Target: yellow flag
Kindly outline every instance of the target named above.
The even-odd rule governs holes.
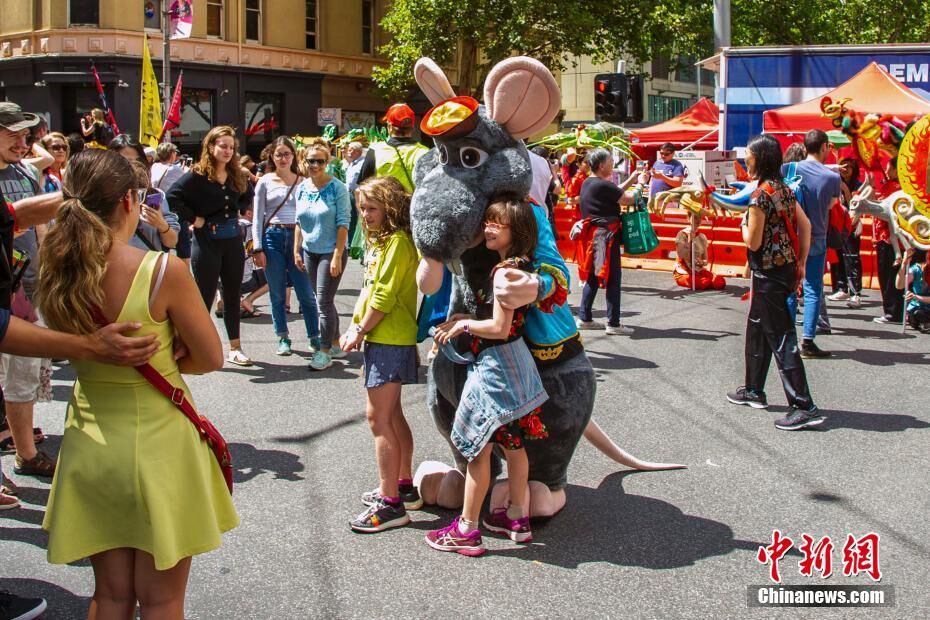
[[[147,36],[143,47],[141,93],[139,141],[143,146],[157,147],[162,130],[161,108],[158,82],[152,65]]]

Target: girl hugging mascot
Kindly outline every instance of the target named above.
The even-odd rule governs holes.
[[[471,97],[457,97],[440,68],[431,59],[421,59],[415,66],[416,81],[434,106],[421,122],[421,130],[435,139],[435,146],[417,162],[414,173],[416,189],[410,202],[414,242],[423,257],[417,281],[423,293],[434,294],[441,286],[443,263],[455,273],[450,314],[475,314],[499,255],[478,242],[484,229],[485,211],[494,196],[502,194],[529,195],[532,175],[528,152],[522,139],[542,130],[555,118],[560,106],[560,91],[550,71],[538,61],[524,56],[501,61],[488,75],[484,89],[484,106]],[[548,432],[548,438],[525,443],[529,461],[530,513],[532,517],[552,516],[564,507],[568,464],[582,435],[603,453],[622,464],[640,470],[676,469],[683,465],[643,462],[620,449],[591,418],[596,394],[595,373],[587,358],[567,301],[568,270],[558,251],[544,206],[533,205],[539,231],[533,272],[516,272],[507,282],[497,284],[492,294],[508,309],[529,305],[523,332],[549,399],[541,407],[540,418]],[[428,405],[438,430],[449,440],[468,367],[453,363],[443,354],[432,361],[428,377]],[[461,507],[464,490],[464,470],[467,462],[450,443],[457,467],[431,462],[421,464],[416,477],[424,502],[454,509]],[[507,485],[499,482],[491,492],[491,510],[509,505]],[[456,344],[458,351],[468,351],[470,336],[464,333]],[[495,459],[494,472],[500,472],[499,459]]]

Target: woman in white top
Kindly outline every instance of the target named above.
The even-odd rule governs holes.
[[[296,223],[296,207],[297,185],[304,179],[299,175],[295,145],[289,138],[281,136],[272,143],[265,173],[256,184],[253,211],[253,252],[255,267],[264,269],[268,283],[272,314],[272,321],[278,340],[277,355],[286,356],[292,354],[285,307],[285,298],[288,279],[299,301],[312,353],[318,350],[320,337],[317,301],[307,273],[299,269],[294,260],[295,249],[294,238]]]

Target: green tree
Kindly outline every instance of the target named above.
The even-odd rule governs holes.
[[[390,59],[389,67],[376,69],[373,76],[382,93],[389,98],[404,98],[413,83],[412,67],[418,58],[427,55],[443,65],[457,65],[460,69],[456,84],[463,93],[476,94],[490,67],[513,53],[536,57],[553,70],[565,69],[573,56],[591,56],[596,63],[624,56],[642,64],[656,57],[707,56],[712,52],[712,0],[578,0],[563,2],[536,0],[395,0],[382,24],[392,38],[380,51]],[[930,0],[732,0],[732,44],[736,46],[930,42]]]

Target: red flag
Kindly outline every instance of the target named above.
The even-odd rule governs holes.
[[[181,122],[181,113],[180,108],[181,106],[183,71],[181,71],[179,77],[172,99],[171,104],[167,113],[160,140],[164,139],[165,134],[179,127]]]
[[[121,133],[116,122],[114,115],[108,104],[105,94],[104,89],[94,64],[92,62],[92,70],[95,81],[95,83],[107,121],[110,125],[114,135],[118,135]]]

